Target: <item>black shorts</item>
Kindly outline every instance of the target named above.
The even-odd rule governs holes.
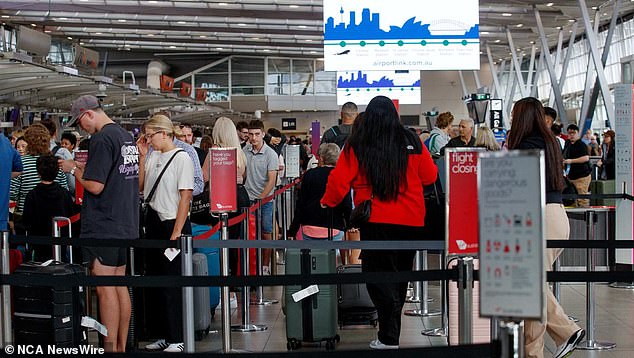
[[[82,247],[84,261],[88,263],[91,267],[94,260],[98,259],[101,264],[105,266],[116,267],[123,266],[127,264],[127,255],[128,251],[127,248],[109,247]]]

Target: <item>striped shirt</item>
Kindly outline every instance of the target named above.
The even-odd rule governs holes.
[[[11,180],[10,191],[10,199],[17,202],[16,208],[16,212],[22,212],[27,194],[41,181],[37,172],[36,163],[39,156],[34,156],[27,154],[22,156],[23,171],[21,175]],[[54,181],[58,183],[68,191],[68,186],[66,176],[60,169]]]

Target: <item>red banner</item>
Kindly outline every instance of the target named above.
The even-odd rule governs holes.
[[[399,99],[392,99],[392,101],[398,113],[400,114],[400,110]]]
[[[162,92],[171,92],[173,91],[174,83],[174,78],[165,75],[161,75],[160,78],[160,87]]]
[[[75,177],[75,203],[79,205],[83,204],[84,189],[79,180]],[[88,157],[88,150],[78,150],[75,154],[75,161],[85,165],[87,161]]]
[[[185,97],[189,97],[191,96],[192,88],[191,84],[185,82],[181,82],[180,92],[179,90],[179,92],[181,96]]]
[[[234,212],[238,210],[237,199],[237,152],[235,148],[211,148],[210,153],[211,164],[210,167],[210,210],[213,213],[219,213]]]
[[[477,159],[479,150],[472,148],[447,148],[445,156],[447,174],[446,178],[447,222],[446,240],[447,244],[447,255],[474,256],[478,254],[478,201],[477,178]]]
[[[207,89],[201,88],[197,88],[195,92],[196,100],[197,101],[203,101],[206,99],[207,95]]]

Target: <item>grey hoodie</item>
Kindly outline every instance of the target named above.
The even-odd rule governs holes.
[[[438,127],[434,127],[430,134],[429,146],[429,150],[431,154],[439,153],[441,148],[443,148],[447,144],[450,139],[449,135],[439,128]]]

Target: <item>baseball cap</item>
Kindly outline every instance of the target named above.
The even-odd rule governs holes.
[[[84,113],[89,110],[93,109],[102,108],[100,102],[98,98],[92,95],[84,95],[77,98],[76,100],[72,102],[71,107],[70,114],[70,118],[66,126],[70,127],[76,125],[77,119]]]

